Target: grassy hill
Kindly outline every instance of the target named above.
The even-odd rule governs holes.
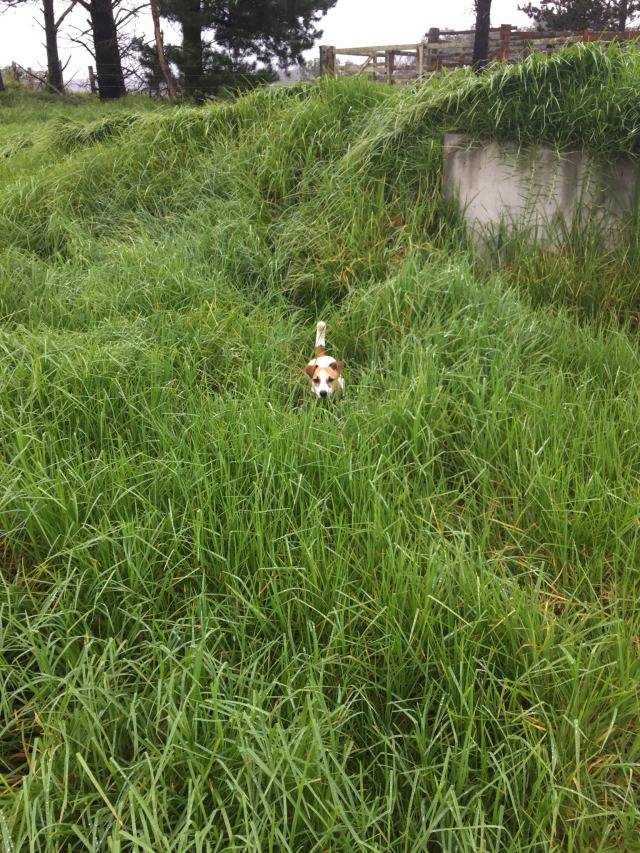
[[[556,254],[515,244],[499,266],[477,266],[458,217],[440,200],[443,132],[587,146],[595,155],[640,154],[640,67],[634,52],[580,47],[478,77],[462,71],[400,92],[355,79],[256,92],[234,103],[176,109],[136,99],[110,106],[7,92],[0,100],[0,837],[6,851],[403,851],[539,851],[638,850],[640,735],[639,486],[640,360],[637,341],[640,255],[636,230],[607,252],[593,235],[581,235]],[[310,397],[303,371],[320,317],[327,321],[330,350],[346,360],[347,397],[342,403],[320,407]]]

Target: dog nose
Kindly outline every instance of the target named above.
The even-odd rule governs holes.
[[[327,396],[327,391],[323,389],[323,390],[320,391],[320,397],[322,398],[326,398]]]

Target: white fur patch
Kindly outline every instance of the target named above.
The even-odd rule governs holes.
[[[341,393],[344,389],[344,380],[340,375],[334,376],[336,369],[328,370],[337,360],[333,357],[326,354],[310,360],[309,365],[317,368],[313,376],[311,387],[312,393],[319,398],[324,398],[332,396],[335,392],[337,387]]]

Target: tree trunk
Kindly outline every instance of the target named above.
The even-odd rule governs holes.
[[[474,44],[472,64],[477,73],[487,66],[488,59],[491,0],[476,0],[476,20]]]
[[[5,88],[2,76],[1,69],[0,72],[0,92],[6,91],[5,90]]]
[[[162,31],[160,27],[160,16],[158,0],[150,0],[151,11],[154,27],[155,40],[159,63],[166,83],[170,101],[174,103],[177,99],[177,94],[175,85],[164,50]]]
[[[201,8],[200,0],[188,0],[187,4],[189,12],[181,22],[183,40],[182,47],[183,60],[181,69],[184,77],[184,95],[192,98],[198,103],[204,103],[205,99],[204,82],[204,56],[200,15]]]
[[[618,32],[624,32],[626,28],[628,12],[628,0],[620,0],[619,4],[618,27]]]
[[[89,8],[93,35],[99,96],[101,100],[116,99],[126,94],[120,54],[117,38],[117,33],[113,11],[112,0],[91,0]]]
[[[62,93],[64,89],[63,79],[61,66],[59,58],[57,42],[57,29],[55,21],[54,8],[54,4],[53,0],[43,0],[43,9],[45,25],[45,34],[47,58],[47,65],[48,71],[47,76],[50,83],[55,89]]]

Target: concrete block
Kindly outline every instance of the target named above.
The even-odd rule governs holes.
[[[607,163],[596,161],[583,151],[559,152],[551,146],[543,145],[524,149],[513,143],[471,143],[461,134],[450,134],[445,137],[444,156],[444,192],[447,199],[459,203],[464,217],[469,224],[475,245],[480,251],[495,250],[516,230],[528,240],[556,247],[575,229],[593,225],[600,229],[608,244],[613,244],[638,204],[638,164],[630,158],[620,156]]]

